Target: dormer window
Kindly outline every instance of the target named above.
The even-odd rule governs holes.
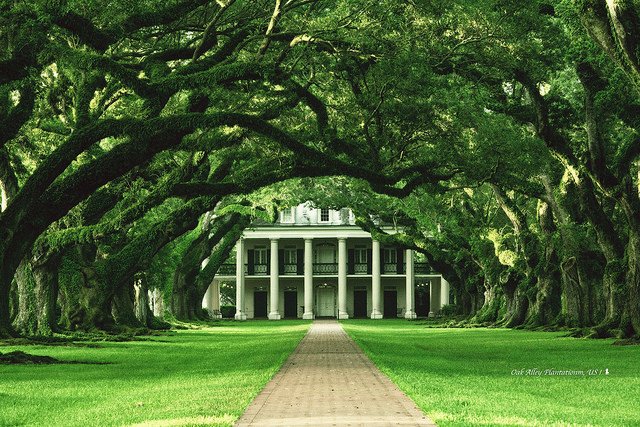
[[[281,223],[293,223],[295,218],[294,211],[295,208],[288,208],[282,211],[281,212]]]
[[[320,208],[319,218],[319,222],[329,222],[330,220],[330,211],[331,210],[322,208],[321,210]]]

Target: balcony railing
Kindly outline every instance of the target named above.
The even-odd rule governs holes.
[[[283,274],[288,275],[296,275],[297,273],[297,264],[284,264],[284,269]]]
[[[338,272],[338,264],[336,263],[314,263],[313,266],[313,273],[316,274],[325,274],[323,275],[332,274],[337,274]]]
[[[219,268],[217,274],[223,276],[234,276],[236,273],[236,265],[233,263],[223,263]],[[284,271],[280,274],[289,275],[297,275],[297,264],[284,264]],[[253,275],[267,275],[267,264],[254,264],[254,268]],[[244,270],[245,274],[249,274],[248,264],[244,264]]]
[[[267,264],[256,264],[258,263],[254,264],[254,274],[257,275],[266,275],[268,270]]]
[[[354,266],[354,273],[357,274],[367,274],[368,272],[368,265],[365,263],[355,263]]]
[[[313,263],[313,274],[333,275],[338,273],[338,263]],[[224,263],[219,268],[217,274],[223,276],[234,276],[236,273],[236,265],[233,263]],[[414,265],[414,274],[430,274],[432,272],[428,264],[416,262]],[[297,264],[284,264],[284,271],[280,274],[289,275],[297,275]],[[254,264],[254,275],[267,275],[267,264]],[[367,264],[356,263],[354,266],[354,273],[359,275],[368,273]],[[384,264],[383,274],[395,274],[397,271],[397,266],[394,262],[393,264]],[[248,265],[244,265],[245,274],[248,274]],[[403,274],[406,270],[406,266],[403,264]]]
[[[397,264],[395,263],[385,263],[383,266],[382,274],[393,274],[397,273]]]

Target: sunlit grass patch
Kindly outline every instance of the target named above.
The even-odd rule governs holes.
[[[45,355],[62,360],[108,363],[99,365],[81,364],[47,365],[0,365],[0,425],[54,426],[118,426],[145,423],[150,426],[197,425],[231,425],[292,352],[307,331],[310,323],[299,321],[258,321],[242,322],[224,321],[207,326],[201,323],[197,329],[184,330],[139,341],[119,342],[102,342],[98,348],[36,345],[0,347],[2,352],[21,350],[32,354]]]
[[[541,426],[556,425],[635,425],[640,418],[637,399],[640,394],[640,346],[613,346],[611,340],[597,340],[566,338],[561,333],[537,332],[503,329],[458,329],[428,328],[419,323],[400,320],[356,321],[348,320],[342,325],[375,363],[437,423],[442,426],[485,425]]]

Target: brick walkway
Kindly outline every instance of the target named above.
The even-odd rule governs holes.
[[[250,405],[235,426],[391,426],[395,425],[410,426],[436,426],[387,377],[380,372],[337,322],[330,320],[316,320],[300,344],[280,370]]]

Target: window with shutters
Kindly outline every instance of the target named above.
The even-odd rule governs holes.
[[[387,264],[396,264],[397,260],[397,256],[396,249],[394,248],[384,248],[384,263]]]
[[[297,274],[297,248],[294,246],[288,246],[284,248],[284,274]]]
[[[354,274],[367,274],[367,250],[366,246],[362,245],[363,246],[354,246]]]
[[[268,256],[267,247],[256,247],[254,250],[255,255],[254,256],[254,264],[255,274],[267,274]]]
[[[365,246],[357,246],[354,248],[355,258],[355,263],[358,264],[366,264],[367,262],[367,250]]]
[[[314,274],[337,274],[338,268],[336,257],[336,249],[335,245],[328,243],[320,243],[315,247],[314,256],[315,262],[314,260],[313,270]]]
[[[383,248],[383,273],[387,274],[396,273],[397,269],[397,253],[395,248]]]
[[[267,248],[265,247],[256,247],[255,250],[255,264],[260,265],[266,265],[268,261],[267,258]]]
[[[284,260],[285,264],[297,264],[297,251],[296,247],[286,247],[284,250]]]

